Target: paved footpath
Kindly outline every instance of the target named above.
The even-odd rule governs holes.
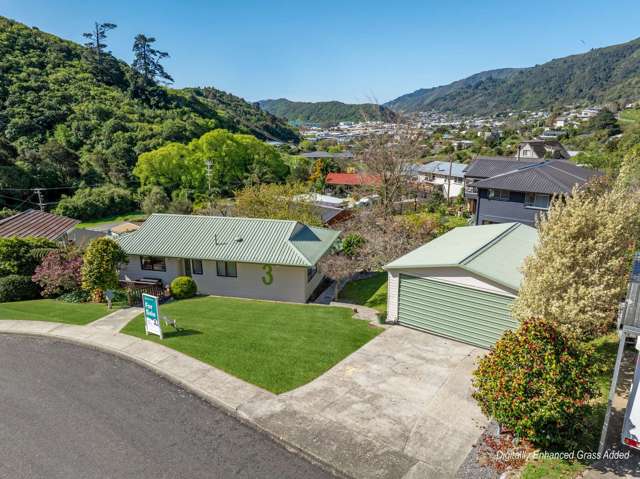
[[[391,327],[323,375],[305,386],[278,396],[165,346],[117,332],[126,323],[125,318],[139,315],[139,310],[121,310],[86,326],[79,326],[39,321],[0,321],[0,333],[26,334],[59,338],[112,353],[140,364],[225,410],[247,424],[265,432],[282,444],[339,475],[356,478],[405,479],[452,477],[481,433],[485,421],[470,398],[468,375],[481,350],[400,327]]]

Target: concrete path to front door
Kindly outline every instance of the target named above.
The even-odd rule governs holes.
[[[117,310],[110,314],[88,324],[87,326],[109,331],[114,332],[118,332],[132,320],[139,315],[143,313],[143,308],[139,307],[130,307]]]
[[[453,477],[487,423],[471,397],[471,375],[476,359],[483,354],[483,350],[399,326],[392,326],[323,375],[305,386],[281,395],[270,393],[190,357],[161,345],[116,332],[124,318],[119,315],[81,327],[41,321],[0,321],[0,333],[49,336],[104,350],[136,362],[183,386],[308,458],[323,465],[340,476],[353,478],[406,479]],[[135,315],[136,311],[130,309],[126,315]]]

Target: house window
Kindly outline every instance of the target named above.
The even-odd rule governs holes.
[[[489,189],[488,192],[488,198],[493,200],[504,201],[509,201],[510,199],[510,191],[506,190],[493,189]]]
[[[166,268],[165,258],[161,257],[142,256],[140,257],[141,267],[142,270],[154,271],[158,271],[165,272]]]
[[[525,198],[525,206],[531,208],[548,209],[550,202],[550,195],[546,194],[534,193],[526,193]]]
[[[316,274],[317,272],[317,266],[313,266],[313,267],[307,269],[307,281],[310,282]]]
[[[217,276],[228,277],[237,277],[237,264],[238,263],[234,262],[216,261]]]
[[[196,259],[192,259],[191,262],[192,269],[192,274],[197,275],[202,275],[203,273],[203,265],[202,260]]]

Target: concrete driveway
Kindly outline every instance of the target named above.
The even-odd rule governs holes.
[[[347,449],[352,458],[355,475],[362,477],[453,477],[487,423],[471,396],[471,375],[477,358],[484,354],[484,350],[399,326],[393,326],[319,378],[302,387],[273,399],[244,405],[245,413],[262,426],[289,434],[294,424],[306,423],[307,439],[326,448],[324,453],[329,461],[340,462],[344,470],[349,470],[347,457],[340,457],[341,449]],[[368,459],[361,454],[371,455],[372,471],[363,471]]]

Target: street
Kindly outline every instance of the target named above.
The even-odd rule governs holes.
[[[0,335],[0,449],[3,458],[0,464],[1,478],[198,478],[328,478],[333,476],[285,449],[267,437],[141,366],[111,355],[62,341],[24,336]]]

